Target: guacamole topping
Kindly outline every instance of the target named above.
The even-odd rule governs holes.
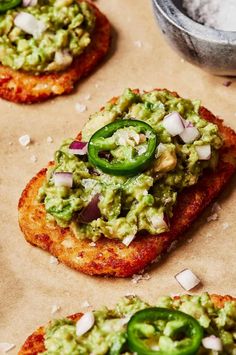
[[[91,33],[94,27],[95,21],[95,17],[92,10],[86,2],[79,2],[75,0],[39,0],[38,5],[25,7],[21,5],[0,15],[0,61],[3,65],[8,66],[15,70],[20,70],[29,71],[35,73],[50,72],[54,72],[62,70],[69,66],[75,58],[81,54],[91,41]],[[28,32],[28,26],[33,27]]]
[[[204,355],[226,354],[236,355],[236,301],[231,301],[225,302],[224,307],[220,309],[215,306],[207,293],[195,296],[185,295],[176,298],[166,297],[162,297],[158,299],[154,306],[170,310],[179,311],[183,313],[178,320],[158,319],[152,322],[151,319],[143,323],[135,324],[135,328],[130,330],[134,332],[154,351],[162,350],[161,354],[169,354],[166,349],[172,349],[172,354],[182,354],[178,350],[190,344],[190,340],[187,336],[182,340],[182,332],[176,332],[183,327],[183,322],[192,322],[183,316],[186,314],[197,320],[202,329],[204,339],[210,336],[217,337],[222,345],[222,351],[216,352],[201,345],[195,354]],[[76,322],[68,319],[55,320],[50,323],[46,329],[45,344],[46,351],[40,355],[84,355],[91,354],[95,355],[112,354],[133,354],[128,345],[131,334],[127,334],[127,326],[129,329],[133,314],[137,319],[138,311],[150,309],[150,305],[144,302],[137,297],[129,296],[120,300],[113,310],[103,308],[94,312],[95,322],[91,329],[81,336],[76,336]]]
[[[158,143],[153,161],[149,164],[145,170],[130,176],[118,176],[106,173],[89,160],[87,155],[78,155],[72,154],[69,148],[73,140],[67,139],[55,154],[55,165],[48,169],[47,178],[39,191],[38,197],[40,201],[44,203],[49,223],[55,221],[60,227],[70,227],[79,239],[89,238],[95,241],[102,236],[121,239],[126,245],[140,232],[146,231],[150,234],[158,234],[169,230],[168,221],[172,216],[173,207],[176,202],[177,195],[183,189],[196,183],[205,168],[214,168],[217,164],[217,152],[223,143],[219,135],[217,126],[201,118],[199,114],[200,102],[176,97],[166,90],[161,91],[155,90],[149,93],[138,94],[127,88],[116,102],[109,102],[104,109],[92,115],[82,131],[82,142],[88,142],[96,131],[107,125],[118,120],[133,120],[142,121],[148,124],[156,134]],[[108,162],[127,162],[145,154],[148,146],[148,134],[138,132],[135,126],[128,126],[113,132],[111,136],[105,138],[101,141],[103,157]],[[163,119],[172,112],[176,112],[191,126],[198,132],[198,136],[190,143],[184,143],[180,136],[172,136],[163,125]],[[55,173],[68,172],[72,174],[73,186],[55,186]],[[85,221],[81,217],[94,201],[94,195],[98,203],[99,214],[92,220]],[[198,147],[210,146],[211,154],[207,160],[201,160],[197,152]]]

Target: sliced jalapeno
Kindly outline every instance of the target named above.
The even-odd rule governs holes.
[[[124,176],[134,175],[146,169],[150,164],[153,161],[157,144],[157,137],[155,132],[152,127],[143,121],[123,119],[124,120],[118,120],[105,126],[96,132],[91,138],[88,145],[88,156],[91,163],[107,174]],[[121,159],[117,158],[114,160],[112,154],[115,149],[123,145],[112,140],[113,134],[118,130],[125,128],[130,128],[134,127],[136,132],[141,135],[145,140],[145,149],[142,151],[135,151],[135,155]]]
[[[21,4],[22,0],[0,0],[0,13],[6,12],[8,10],[14,8],[20,4]]]
[[[196,354],[200,347],[203,336],[203,329],[198,322],[192,317],[182,312],[163,308],[148,308],[135,313],[131,318],[127,327],[128,341],[128,345],[131,351],[135,352],[139,355],[191,355]]]

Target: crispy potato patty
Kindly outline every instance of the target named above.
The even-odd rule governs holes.
[[[223,125],[223,121],[216,117],[206,109],[201,106],[200,113],[201,117],[217,125],[220,133],[223,137],[224,143],[219,153],[219,162],[216,170],[206,170],[196,185],[185,189],[178,195],[177,202],[174,208],[169,231],[158,235],[151,235],[137,236],[133,242],[127,248],[121,241],[104,238],[100,238],[96,243],[96,247],[91,245],[91,240],[78,240],[69,228],[62,228],[55,224],[49,224],[46,220],[46,212],[43,204],[37,201],[37,194],[45,178],[47,168],[42,169],[28,184],[23,192],[19,202],[19,221],[20,227],[28,242],[45,250],[57,257],[59,261],[74,269],[90,275],[104,275],[120,277],[129,277],[141,271],[149,264],[161,255],[166,252],[173,242],[179,239],[183,233],[187,230],[198,216],[216,197],[232,176],[236,169],[236,135],[233,130]],[[66,239],[67,243],[63,243]]]
[[[61,72],[36,75],[21,71],[17,71],[5,66],[0,65],[0,97],[4,99],[18,103],[22,103],[29,104],[43,101],[55,96],[64,94],[68,94],[72,92],[77,81],[90,73],[99,62],[107,53],[110,45],[111,30],[110,25],[107,19],[99,10],[96,6],[89,3],[93,9],[96,17],[96,24],[92,35],[92,39],[91,43],[82,54],[75,58],[69,68]]]
[[[45,327],[39,327],[33,334],[29,336],[20,350],[18,354],[19,355],[36,355],[39,353],[46,351],[44,344],[44,341]],[[217,308],[223,308],[225,302],[231,301],[236,299],[228,295],[224,296],[216,295],[211,295],[211,299],[214,304]],[[80,317],[84,314],[80,313],[77,313],[73,315],[68,317],[70,319],[76,321],[80,319]]]

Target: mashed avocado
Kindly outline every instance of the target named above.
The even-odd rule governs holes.
[[[91,33],[94,27],[95,17],[87,2],[79,2],[75,0],[39,0],[37,5],[23,8],[22,6],[9,10],[4,14],[0,14],[0,61],[3,65],[8,66],[16,70],[22,70],[36,73],[47,72],[53,72],[63,70],[71,64],[74,58],[81,54],[91,41]],[[32,35],[24,31],[15,24],[16,18],[19,14],[30,14],[38,23],[39,31]],[[30,21],[25,18],[24,22]]]
[[[157,234],[169,230],[165,219],[172,218],[172,211],[179,191],[196,183],[205,168],[214,168],[217,163],[217,151],[222,145],[217,126],[201,118],[199,114],[199,102],[176,97],[167,91],[159,91],[155,90],[149,93],[137,94],[128,89],[120,97],[116,103],[108,103],[103,110],[92,115],[82,131],[82,141],[89,141],[90,137],[100,128],[118,119],[134,119],[146,122],[153,128],[157,135],[158,143],[155,158],[150,166],[145,170],[133,176],[115,176],[104,173],[89,162],[86,156],[77,156],[69,152],[69,147],[73,139],[66,140],[55,154],[55,166],[48,170],[47,179],[39,192],[39,199],[44,203],[49,221],[55,221],[62,227],[71,227],[78,239],[89,238],[95,241],[103,235],[108,238],[117,238],[121,240],[131,240],[139,231],[146,231],[151,234]],[[112,153],[114,159],[130,159],[146,149],[146,138],[139,134],[132,128],[115,132],[112,137],[107,139],[104,144],[115,144]],[[177,136],[173,138],[163,126],[163,118],[172,111],[176,111],[198,129],[200,136],[191,143],[185,143]],[[96,195],[100,196],[98,205],[100,212],[100,217],[85,224],[81,219],[81,212]],[[55,186],[54,179],[54,172],[68,172],[73,173],[73,188]],[[211,145],[211,158],[207,160],[199,160],[196,148],[203,145]]]
[[[76,329],[75,322],[67,319],[57,320],[52,321],[46,329],[45,344],[46,350],[42,355],[86,355],[91,354],[96,355],[111,354],[131,354],[127,345],[127,335],[126,330],[129,319],[137,311],[150,307],[147,303],[142,302],[138,297],[124,297],[116,306],[114,310],[110,310],[106,308],[94,312],[95,317],[95,321],[94,325],[87,333],[80,337],[76,336]],[[226,302],[223,308],[219,309],[213,303],[209,295],[205,293],[199,296],[184,295],[179,298],[163,297],[157,300],[155,306],[178,310],[190,315],[196,319],[204,329],[204,338],[213,335],[221,339],[223,350],[222,352],[215,352],[201,346],[197,354],[202,355],[229,354],[236,355],[236,302],[232,301]],[[170,321],[167,327],[166,322],[159,321],[158,328],[162,331],[171,327]],[[143,334],[153,330],[147,323],[145,327],[142,331]],[[165,336],[165,342],[169,338]]]

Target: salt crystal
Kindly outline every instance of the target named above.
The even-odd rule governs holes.
[[[52,256],[50,256],[49,262],[50,264],[54,264],[58,265],[59,263],[58,259],[56,257]]]
[[[86,300],[81,304],[82,309],[83,308],[87,308],[91,306],[89,302]]]
[[[38,159],[37,158],[35,155],[32,155],[30,159],[33,163],[37,162]]]
[[[213,214],[207,217],[207,222],[216,221],[219,217],[217,213],[213,213]]]
[[[53,143],[53,138],[50,136],[48,136],[47,139],[47,143],[50,143],[48,144]]]
[[[78,113],[82,113],[86,111],[87,110],[87,106],[83,104],[77,103],[75,104],[75,108]]]
[[[225,230],[229,228],[229,223],[226,222],[222,224],[223,230]]]
[[[8,342],[4,342],[0,343],[0,352],[6,353],[15,348],[15,344],[7,343]]]
[[[91,98],[91,94],[86,94],[88,95],[85,95],[84,99],[86,100],[90,100]]]
[[[24,135],[20,137],[19,138],[19,142],[22,146],[26,146],[30,144],[31,140],[29,135],[25,134],[27,135]]]
[[[53,306],[52,304],[51,310],[51,314],[54,314],[58,312],[61,308],[61,307],[55,304]]]
[[[194,20],[207,26],[217,29],[227,31],[236,31],[236,24],[235,20],[236,8],[236,4],[235,0],[229,0],[225,1],[219,0],[195,0],[191,1],[187,0],[183,0],[183,6],[189,16]]]
[[[138,41],[134,41],[134,45],[138,48],[141,48],[143,44],[142,43],[140,40],[136,40]]]
[[[132,278],[131,282],[135,284],[136,284],[141,281],[144,280],[149,280],[151,278],[149,274],[147,273],[143,273],[145,274],[134,274],[132,277]]]
[[[95,242],[91,242],[88,244],[92,247],[96,247],[96,243]]]

